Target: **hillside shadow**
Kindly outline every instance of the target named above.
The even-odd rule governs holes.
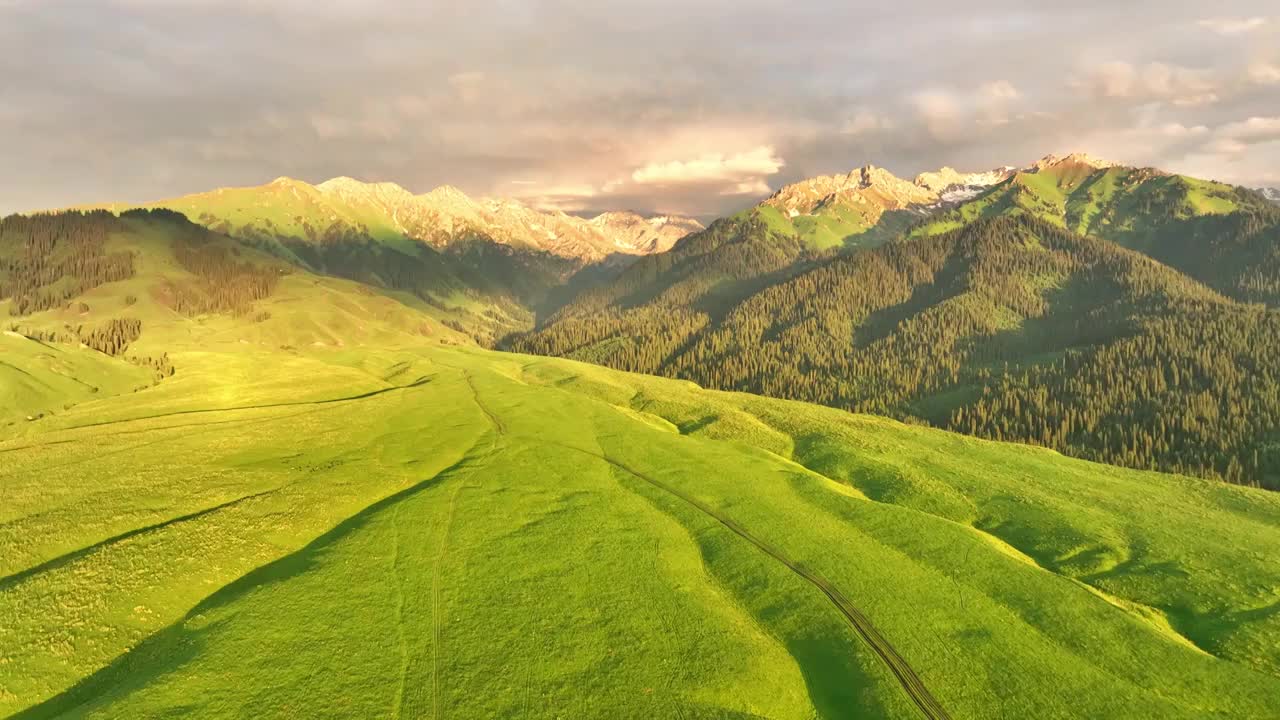
[[[858,348],[865,348],[893,334],[902,323],[933,306],[959,294],[964,289],[956,287],[955,281],[967,267],[970,261],[958,253],[952,253],[941,268],[935,273],[933,281],[916,287],[907,301],[871,312],[854,330],[854,345]]]
[[[344,520],[297,551],[251,571],[214,592],[189,611],[183,618],[153,634],[103,668],[83,679],[67,690],[12,716],[10,720],[33,720],[63,716],[95,701],[118,698],[179,672],[184,665],[198,656],[209,640],[227,621],[217,620],[197,629],[190,628],[190,621],[231,604],[258,588],[284,582],[307,573],[317,565],[319,557],[335,544],[364,527],[379,513],[408,498],[448,479],[449,475],[473,460],[474,445],[461,459],[432,476],[370,505]],[[174,716],[183,714],[175,709]]]

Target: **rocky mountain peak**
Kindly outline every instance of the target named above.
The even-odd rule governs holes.
[[[864,188],[874,187],[895,188],[907,182],[885,169],[869,164],[856,171],[859,185]]]
[[[458,188],[445,184],[437,187],[428,192],[416,197],[417,201],[448,211],[474,210],[479,205],[472,198]]]
[[[645,221],[644,217],[638,213],[626,210],[619,210],[617,211],[606,211],[597,215],[589,220],[590,223],[597,226],[607,226],[619,224],[632,224]]]
[[[1038,161],[1030,168],[1030,172],[1038,172],[1050,168],[1064,166],[1081,166],[1097,170],[1118,167],[1118,163],[1097,158],[1086,153],[1071,153],[1064,156],[1052,154],[1046,156]]]
[[[314,187],[322,193],[350,198],[359,198],[389,200],[387,199],[406,200],[411,198],[411,194],[401,186],[393,182],[375,182],[369,183],[346,176],[339,176],[321,183]]]

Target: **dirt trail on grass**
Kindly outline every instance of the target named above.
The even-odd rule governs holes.
[[[844,617],[848,623],[876,654],[898,681],[902,689],[924,717],[930,720],[950,720],[950,715],[932,695],[914,670],[862,612],[825,578],[788,557],[779,550],[751,533],[736,522],[691,496],[659,480],[633,469],[610,457],[579,448],[557,444],[562,447],[595,457],[681,500],[699,510],[780,563],[822,592]]]
[[[508,432],[505,424],[481,399],[476,389],[472,375],[469,371],[463,369],[462,373],[471,391],[475,403],[486,416],[496,432],[500,435],[504,435]]]
[[[950,720],[950,716],[937,699],[933,697],[919,676],[865,615],[835,587],[823,577],[788,557],[778,549],[759,538],[731,519],[689,495],[659,480],[640,472],[609,456],[581,448],[550,441],[546,442],[596,458],[681,500],[699,510],[780,563],[822,592],[895,677],[910,700],[927,720]],[[495,442],[507,433],[507,426],[483,401],[476,389],[471,373],[467,369],[455,368],[460,370],[472,393],[475,403],[488,418],[496,433]]]
[[[432,719],[439,720],[442,716],[441,700],[442,686],[440,669],[444,635],[444,618],[445,608],[442,599],[443,583],[441,577],[441,570],[449,551],[449,538],[455,518],[459,494],[463,489],[479,487],[470,483],[470,479],[483,464],[478,463],[469,469],[466,476],[468,481],[459,483],[450,494],[439,544],[433,566],[431,596],[432,626]],[[449,365],[454,369],[459,370],[468,386],[475,404],[484,415],[494,432],[490,437],[490,448],[483,458],[488,459],[498,452],[507,432],[506,424],[481,399],[469,370]]]

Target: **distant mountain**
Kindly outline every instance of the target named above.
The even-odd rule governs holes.
[[[1280,189],[1276,188],[1260,188],[1256,191],[1268,200],[1275,203],[1280,204]]]
[[[1002,182],[1015,172],[1015,168],[1008,166],[989,171],[977,173],[960,173],[947,166],[938,171],[923,173],[916,178],[915,183],[937,194],[942,204],[956,204],[974,198],[988,188]]]
[[[755,211],[779,231],[796,234],[806,245],[816,249],[828,249],[841,247],[869,247],[883,242],[924,217],[973,197],[985,189],[1006,179],[1012,172],[1011,167],[977,173],[961,173],[951,168],[922,174],[913,181],[902,179],[879,167],[868,165],[844,175],[820,176],[785,186],[758,206]]]
[[[460,244],[490,242],[516,250],[545,253],[581,265],[601,262],[620,255],[641,255],[667,248],[683,234],[702,228],[696,221],[683,217],[652,223],[633,213],[607,213],[593,219],[578,218],[559,211],[540,211],[513,199],[472,198],[450,185],[416,196],[393,182],[366,183],[343,176],[314,185],[282,176],[264,186],[222,189],[146,204],[180,211],[195,221],[228,235],[324,242],[355,235],[394,244],[421,242],[443,251]]]
[[[1029,167],[969,176],[945,169],[907,182],[875,167],[790,185],[759,205],[683,239],[672,251],[637,261],[607,285],[581,292],[537,329],[508,341],[513,350],[572,357],[624,369],[686,378],[714,388],[749,391],[895,416],[992,438],[1033,442],[1083,457],[1141,467],[1155,467],[1280,487],[1280,365],[1280,211],[1252,191],[1149,169],[1124,167],[1082,155],[1049,156]]]
[[[679,240],[688,234],[702,230],[704,226],[696,220],[688,217],[667,215],[647,217],[628,211],[609,211],[591,218],[588,222],[621,249],[638,254],[650,254],[667,251]]]
[[[1081,235],[1105,239],[1152,256],[1237,299],[1280,305],[1280,213],[1256,193],[1243,188],[1147,168],[1130,167],[1080,154],[1048,156],[1029,167],[1018,171],[969,202],[938,214],[912,230],[914,237],[948,232],[980,218],[1016,215],[1031,215]]]
[[[474,311],[497,305],[505,308],[482,322],[464,323],[483,343],[532,323],[532,313],[584,268],[606,268],[588,273],[592,279],[606,279],[636,257],[665,250],[689,232],[703,229],[697,221],[681,217],[644,218],[634,213],[607,213],[588,219],[538,210],[511,199],[474,199],[452,186],[443,186],[417,196],[393,182],[368,183],[341,176],[316,185],[283,176],[263,186],[220,189],[146,204],[144,208],[173,210],[212,230],[250,244],[308,271],[341,277],[388,289],[406,291],[443,309],[471,305]],[[113,203],[102,207],[118,213],[130,207]]]

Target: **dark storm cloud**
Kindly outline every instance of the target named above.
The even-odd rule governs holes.
[[[1219,3],[1210,12],[1200,3],[1082,1],[1051,9],[1022,2],[865,4],[827,1],[788,7],[763,0],[641,3],[496,0],[469,3],[263,0],[0,0],[0,211],[110,200],[142,200],[290,175],[316,182],[337,175],[396,181],[419,192],[447,182],[475,194],[517,195],[570,209],[614,207],[713,214],[737,208],[786,181],[874,162],[906,175],[945,164],[968,168],[1024,163],[1048,152],[1078,150],[1250,184],[1280,183],[1280,140],[1270,129],[1280,110],[1280,16],[1266,0]]]

